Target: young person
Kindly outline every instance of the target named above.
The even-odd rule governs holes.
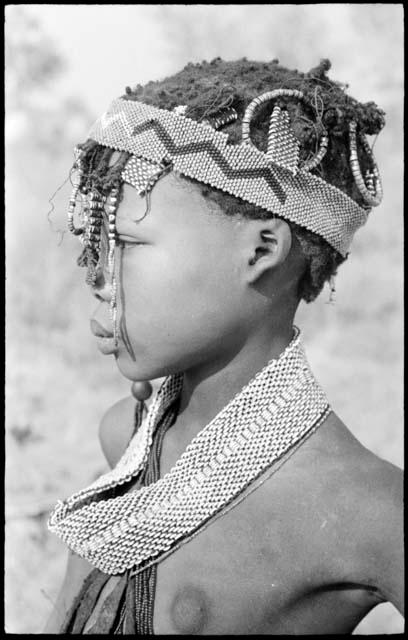
[[[326,75],[331,63],[324,60],[307,74],[285,69],[278,62],[224,61],[218,58],[209,63],[190,64],[173,77],[127,90],[92,127],[87,141],[76,149],[74,190],[69,206],[69,227],[84,243],[79,263],[87,268],[87,281],[100,304],[90,324],[102,353],[114,355],[119,371],[132,382],[133,397],[120,401],[107,412],[100,426],[101,445],[113,470],[55,507],[48,526],[68,544],[70,555],[65,581],[47,630],[55,633],[196,634],[305,634],[350,633],[373,606],[388,600],[402,611],[402,576],[401,471],[363,448],[331,409],[326,396],[310,370],[294,320],[299,300],[312,301],[346,258],[354,232],[366,221],[369,209],[381,201],[381,180],[365,134],[377,134],[384,125],[384,114],[374,103],[360,104]],[[144,417],[144,403],[151,391],[149,380],[166,377]]]

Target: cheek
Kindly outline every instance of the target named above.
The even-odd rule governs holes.
[[[122,281],[126,304],[126,321],[150,330],[165,326],[172,334],[179,327],[186,331],[186,323],[193,321],[201,323],[200,330],[205,330],[205,322],[209,325],[228,319],[228,312],[235,310],[237,305],[236,276],[230,263],[216,248],[188,248],[181,244],[170,249],[149,246],[125,250],[123,256]]]
[[[167,300],[174,300],[176,295],[180,295],[181,291],[190,280],[194,278],[194,268],[183,266],[183,258],[178,251],[171,252],[152,246],[147,246],[138,248],[132,248],[124,251],[122,261],[122,274],[123,288],[126,295],[126,301],[127,307],[139,308],[140,311],[158,309],[167,305]]]

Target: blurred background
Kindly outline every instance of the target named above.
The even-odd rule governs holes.
[[[301,308],[298,317],[311,363],[337,413],[364,445],[383,458],[402,468],[402,358],[403,316],[402,302],[403,54],[403,10],[400,4],[245,5],[7,5],[6,10],[6,335],[6,629],[8,633],[41,633],[63,578],[67,550],[46,528],[47,515],[57,499],[68,496],[107,469],[96,437],[100,418],[111,404],[129,393],[129,384],[115,369],[114,360],[98,354],[88,327],[93,303],[84,283],[84,271],[75,266],[80,244],[63,231],[70,186],[67,182],[74,144],[85,140],[90,125],[126,87],[174,73],[190,61],[245,57],[260,60],[279,58],[283,65],[306,72],[324,56],[332,61],[331,77],[349,84],[348,93],[363,101],[374,100],[387,113],[387,124],[374,146],[383,179],[385,196],[381,206],[373,210],[365,228],[357,233],[349,260],[339,269],[335,303],[329,303],[329,291],[325,289],[316,302]],[[357,628],[357,634],[399,633],[404,629],[401,615],[388,603],[374,609]]]

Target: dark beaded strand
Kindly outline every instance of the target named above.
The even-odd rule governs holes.
[[[140,571],[141,566],[134,567],[140,572],[135,574],[134,570],[128,570],[122,576],[119,582],[103,603],[98,618],[91,627],[85,630],[88,622],[97,603],[102,590],[112,576],[95,569],[89,574],[74,601],[59,632],[61,634],[99,634],[154,635],[153,626],[154,603],[157,572],[157,565],[153,564]],[[166,412],[156,430],[153,439],[146,466],[137,480],[135,490],[158,480],[160,476],[160,457],[164,436],[168,429],[174,424],[178,410],[177,400]],[[140,427],[144,411],[144,402],[137,402],[135,409],[135,431]]]
[[[134,581],[134,613],[128,610],[121,633],[127,634],[132,633],[144,635],[154,635],[153,626],[154,603],[157,574],[157,563],[147,567],[142,571],[134,575],[132,570],[129,571],[130,582]],[[177,401],[168,410],[156,430],[151,448],[149,454],[148,462],[143,472],[140,480],[143,486],[147,486],[157,481],[160,476],[160,458],[163,440],[168,429],[174,424],[177,414]]]

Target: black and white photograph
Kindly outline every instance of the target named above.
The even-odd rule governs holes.
[[[5,632],[9,634],[190,635],[400,635],[404,633],[403,436],[403,199],[404,13],[402,3],[245,4],[9,4],[5,6],[5,248],[6,252],[5,473]]]

